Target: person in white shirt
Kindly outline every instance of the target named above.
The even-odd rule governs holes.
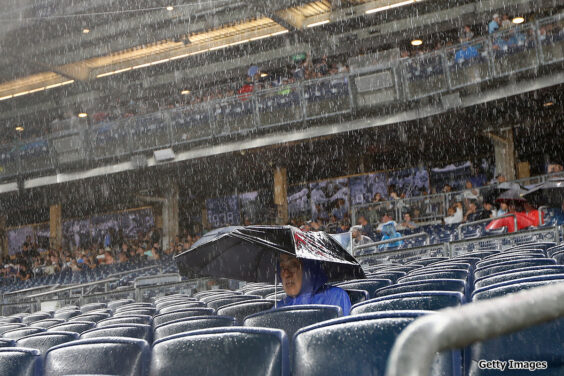
[[[458,201],[454,206],[448,209],[448,214],[450,215],[444,218],[444,223],[447,224],[454,224],[461,223],[463,219],[463,215],[462,204]]]

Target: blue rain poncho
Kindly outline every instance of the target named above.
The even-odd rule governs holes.
[[[318,263],[314,261],[306,259],[299,259],[302,263],[302,286],[299,294],[294,297],[288,296],[277,303],[277,308],[294,305],[318,304],[327,305],[332,305],[341,306],[344,316],[350,314],[351,303],[348,294],[342,289],[337,287],[326,285],[327,279],[325,274]]]
[[[400,238],[401,234],[396,231],[395,225],[395,221],[389,221],[383,225],[382,230],[383,236],[381,240],[386,240],[396,238]],[[399,240],[399,241],[387,243],[379,245],[380,250],[389,248],[393,248],[401,246],[403,244],[403,240]]]

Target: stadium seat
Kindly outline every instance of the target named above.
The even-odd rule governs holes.
[[[9,324],[0,324],[0,335],[4,333],[5,332],[15,329],[26,327],[26,325],[21,323],[11,323]]]
[[[245,317],[253,314],[271,309],[274,305],[274,301],[268,300],[257,299],[248,301],[237,302],[222,306],[217,311],[217,315],[226,316],[230,316],[235,318],[235,325],[242,325]]]
[[[18,317],[7,317],[4,316],[0,317],[0,325],[8,323],[21,323],[21,319]]]
[[[52,317],[50,314],[43,312],[38,312],[33,314],[32,314],[23,318],[21,322],[27,325],[28,325],[36,321],[38,321],[51,318]]]
[[[123,311],[116,312],[112,317],[118,317],[129,316],[133,314],[138,315],[147,315],[151,316],[155,314],[156,312],[155,308],[151,308],[147,307],[145,308],[141,308]]]
[[[368,279],[364,280],[354,280],[338,283],[334,285],[344,289],[348,288],[349,289],[355,289],[364,290],[368,291],[370,297],[374,297],[375,291],[381,288],[391,285],[392,281],[388,279]]]
[[[472,265],[468,263],[458,262],[451,262],[449,263],[434,264],[418,269],[414,270],[408,273],[407,276],[415,275],[424,273],[435,272],[440,272],[446,270],[463,270],[469,272],[473,270]]]
[[[146,375],[150,353],[148,343],[144,340],[132,338],[104,337],[79,340],[52,347],[45,353],[44,370],[44,376],[59,376],[76,374],[139,376]]]
[[[199,301],[207,305],[207,303],[212,302],[210,301],[216,300],[222,298],[234,297],[239,296],[243,296],[243,294],[237,294],[233,292],[229,293],[223,293],[207,295],[200,298],[199,297]]]
[[[450,269],[446,269],[442,271],[432,271],[428,273],[421,273],[413,275],[409,275],[398,279],[397,283],[399,284],[408,282],[428,280],[429,279],[459,279],[467,282],[469,276],[468,272],[464,270]]]
[[[549,284],[560,283],[564,283],[564,274],[555,274],[553,275],[537,276],[511,280],[494,284],[475,290],[472,294],[472,301],[484,300],[485,299],[490,299],[519,291]]]
[[[188,309],[193,308],[204,308],[206,307],[205,303],[199,302],[192,302],[188,303],[176,304],[174,305],[165,307],[158,311],[159,314],[174,312],[175,311]]]
[[[419,292],[411,292],[389,295],[384,297],[371,299],[351,306],[351,315],[356,315],[364,313],[400,310],[428,310],[432,311],[463,304],[465,301],[464,295],[460,292],[440,291],[423,291]]]
[[[490,285],[506,281],[528,277],[548,275],[559,274],[564,273],[564,265],[548,265],[546,266],[537,266],[514,269],[505,272],[501,272],[478,279],[474,283],[474,288],[477,289],[489,286]]]
[[[207,316],[199,316],[183,318],[165,323],[155,327],[154,332],[154,337],[155,341],[171,335],[177,334],[183,332],[216,327],[220,327],[235,326],[235,319],[230,316],[223,316],[209,315]]]
[[[107,304],[105,303],[89,303],[91,304],[87,304],[80,306],[80,309],[82,313],[87,313],[87,312],[103,308],[107,308]]]
[[[370,299],[370,295],[367,290],[353,289],[346,288],[345,291],[348,295],[351,303],[351,305],[365,301],[369,299]]]
[[[111,317],[111,315],[107,313],[88,313],[76,316],[69,319],[68,322],[83,321],[88,321],[97,322],[101,320],[106,319]]]
[[[122,299],[118,300],[110,301],[107,305],[108,308],[115,312],[115,310],[119,307],[132,303],[134,303],[134,300],[132,299]]]
[[[340,318],[319,323],[299,330],[294,337],[292,375],[299,376],[305,375],[309,376],[366,375],[384,375],[389,354],[396,338],[405,327],[418,317],[427,313],[426,311],[405,311],[401,312],[380,312]],[[459,351],[440,353],[434,360],[431,375],[452,376],[457,376],[461,374],[461,357]]]
[[[274,328],[284,330],[290,340],[296,331],[301,328],[310,325],[323,321],[335,318],[342,316],[342,307],[326,305],[297,305],[295,306],[289,306],[253,314],[245,318],[243,322],[243,326]]]
[[[216,312],[211,308],[198,307],[195,308],[180,309],[176,311],[165,313],[158,314],[153,317],[153,323],[154,327],[164,324],[168,322],[184,318],[207,315],[212,315]]]
[[[15,341],[23,337],[45,331],[45,329],[41,328],[25,327],[21,327],[23,328],[19,328],[7,331],[2,334],[2,338],[14,340]]]
[[[392,281],[392,283],[396,283],[397,279],[402,277],[406,275],[407,273],[403,271],[385,271],[387,272],[382,271],[382,272],[371,273],[369,277],[367,274],[367,278],[374,279],[388,279]]]
[[[502,257],[497,257],[491,259],[483,260],[476,264],[476,269],[481,269],[497,265],[504,262],[515,261],[519,261],[533,259],[542,258],[542,259],[546,258],[544,255],[540,254],[524,253],[519,254],[514,254]]]
[[[46,319],[44,320],[36,321],[29,325],[31,327],[43,328],[47,328],[54,325],[60,324],[65,322],[65,320],[61,319]]]
[[[21,347],[30,348],[36,349],[40,351],[42,357],[44,357],[45,352],[50,348],[64,343],[76,340],[79,338],[79,334],[74,332],[52,331],[47,331],[39,333],[26,336],[19,339],[15,343],[17,347]]]
[[[222,376],[227,374],[253,376],[289,376],[288,353],[288,340],[283,331],[271,329],[234,327],[235,328],[213,328],[174,335],[155,342],[151,356],[150,376],[184,376],[188,370],[195,375],[216,376]]]
[[[141,309],[148,308],[154,308],[152,303],[131,303],[129,304],[123,305],[116,308],[114,311],[116,313],[133,310],[141,308]]]
[[[39,351],[34,349],[14,347],[5,347],[0,349],[0,375],[13,376],[41,376],[41,364]]]
[[[0,348],[7,347],[13,347],[14,345],[14,341],[9,339],[0,338]],[[24,347],[26,346],[21,346]]]
[[[167,300],[156,303],[155,302],[155,307],[157,311],[159,311],[164,308],[171,306],[186,304],[199,303],[198,301],[193,299],[184,298],[182,299]]]
[[[233,303],[237,302],[262,299],[261,295],[238,295],[236,296],[222,297],[212,300],[207,303],[207,307],[211,308],[216,310],[222,306]]]
[[[53,316],[53,318],[67,320],[71,318],[79,315],[83,313],[79,310],[63,310],[61,311],[56,311]]]
[[[413,263],[420,265],[425,266],[436,263],[441,261],[448,260],[448,258],[444,257],[432,257],[430,258],[424,258],[418,259]]]
[[[459,292],[463,294],[467,294],[467,285],[464,281],[456,279],[432,279],[428,280],[409,282],[393,285],[377,290],[374,295],[376,297],[381,297],[394,294],[418,291],[452,291]]]
[[[152,342],[152,326],[145,324],[115,324],[94,328],[81,333],[80,339],[96,338],[103,337],[123,337],[143,339],[150,343]]]
[[[96,323],[89,321],[77,321],[73,322],[69,322],[61,324],[55,325],[47,329],[47,331],[65,331],[74,332],[79,334],[94,327]]]
[[[222,294],[232,294],[230,295],[237,294],[237,293],[233,291],[224,289],[217,289],[213,290],[210,290],[202,291],[193,295],[193,297],[200,301],[202,297],[208,296]]]
[[[546,258],[537,258],[533,259],[520,260],[503,262],[484,268],[477,268],[474,273],[475,279],[481,278],[497,273],[510,270],[519,268],[536,266],[547,265],[553,265],[557,263],[554,259]]]
[[[132,314],[127,316],[113,317],[98,321],[96,324],[96,327],[104,327],[109,325],[124,324],[143,324],[152,325],[152,317],[148,315],[136,315]]]
[[[258,295],[264,298],[265,297],[270,294],[274,293],[276,291],[274,290],[279,291],[283,289],[280,285],[277,289],[273,286],[264,286],[266,287],[262,287],[248,290],[244,292],[244,294],[249,295]]]

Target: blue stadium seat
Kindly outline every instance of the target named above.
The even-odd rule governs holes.
[[[323,321],[336,318],[342,316],[342,307],[325,305],[297,305],[295,306],[289,306],[267,311],[257,313],[249,316],[244,319],[243,324],[245,326],[274,328],[283,330],[287,334],[289,338],[292,338],[295,332],[301,328],[310,325]]]
[[[154,308],[152,304],[150,303],[132,303],[124,305],[123,305],[116,308],[114,311],[116,313],[133,310],[141,308],[141,309],[148,308]]]
[[[132,314],[127,316],[113,317],[98,321],[96,324],[96,327],[104,327],[109,325],[124,324],[144,324],[151,325],[153,320],[151,316],[147,315],[136,315]]]
[[[87,330],[92,329],[95,325],[95,323],[90,321],[78,321],[74,322],[69,322],[61,324],[55,325],[47,329],[47,331],[65,331],[74,332],[79,334]]]
[[[122,337],[143,339],[150,343],[152,342],[152,326],[145,324],[115,324],[94,328],[81,333],[80,339],[96,338],[103,337]]]
[[[0,335],[10,330],[26,327],[26,325],[21,323],[10,323],[8,324],[0,324]]]
[[[321,375],[326,376],[349,375],[384,375],[388,357],[395,340],[402,330],[418,317],[427,313],[426,311],[390,311],[351,316],[327,321],[301,329],[295,334],[294,340],[292,374],[296,376],[306,375],[311,376]],[[460,376],[462,368],[460,351],[442,352],[435,358],[431,375],[452,376]]]
[[[133,314],[140,315],[147,315],[151,316],[155,314],[156,312],[155,308],[151,308],[145,307],[147,308],[140,308],[129,310],[121,311],[114,313],[113,317],[116,317],[129,316]]]
[[[43,312],[37,312],[35,313],[25,317],[22,319],[22,323],[28,325],[36,321],[38,321],[51,318],[52,317],[49,313]]]
[[[134,303],[134,300],[132,299],[122,299],[118,300],[110,301],[107,305],[108,308],[115,312],[115,310],[119,307],[132,303]]]
[[[490,299],[519,291],[549,284],[560,283],[564,283],[564,274],[555,274],[551,275],[536,276],[510,280],[494,284],[481,288],[475,290],[472,294],[472,301],[484,300],[485,299]]]
[[[262,299],[262,296],[258,295],[238,295],[236,296],[222,297],[212,300],[207,303],[207,307],[217,310],[219,308],[225,305],[237,302]]]
[[[195,375],[212,376],[222,376],[227,374],[253,376],[289,376],[288,351],[288,340],[283,331],[271,329],[234,327],[235,328],[213,328],[174,335],[155,342],[151,356],[150,376],[166,375],[171,376],[184,376],[188,370]]]
[[[104,337],[106,338],[94,338],[74,341],[53,347],[46,352],[44,360],[44,376],[56,376],[85,374],[99,375],[143,376],[147,373],[150,350],[148,343],[144,340],[132,338]]]
[[[483,260],[476,264],[476,269],[481,269],[485,268],[499,264],[503,262],[516,261],[521,261],[531,259],[542,258],[546,258],[544,254],[530,253],[522,253],[518,254],[503,255],[499,257]]]
[[[393,285],[380,289],[375,292],[375,297],[381,297],[394,294],[418,291],[450,291],[459,292],[463,294],[467,294],[467,284],[463,281],[456,279],[432,279],[428,280],[409,282]]]
[[[397,283],[399,284],[408,282],[428,280],[429,279],[459,279],[464,281],[468,280],[469,275],[468,271],[463,270],[451,269],[445,269],[442,271],[431,271],[427,273],[422,273],[411,275],[406,276],[399,279]]]
[[[53,318],[67,320],[71,318],[79,315],[83,313],[79,310],[75,309],[68,309],[70,310],[65,310],[57,311],[54,313]]]
[[[510,270],[519,268],[536,266],[547,265],[552,265],[556,264],[555,259],[543,258],[535,258],[537,259],[518,260],[512,261],[502,262],[493,266],[482,268],[477,268],[474,273],[475,279],[481,278],[497,273]]]
[[[11,347],[0,348],[0,375],[13,376],[41,376],[41,367],[40,354],[38,350],[25,348]]]
[[[419,292],[411,292],[389,295],[384,297],[371,299],[361,303],[356,304],[351,307],[351,315],[356,315],[364,313],[399,310],[437,310],[449,307],[461,305],[465,302],[464,296],[461,292],[439,291],[421,291]]]
[[[167,306],[162,308],[157,312],[160,314],[173,312],[175,311],[188,309],[193,308],[204,308],[206,307],[205,303],[201,302],[192,302],[188,303],[184,303]]]
[[[17,340],[15,344],[18,347],[32,348],[40,351],[42,357],[44,357],[45,352],[50,348],[64,343],[76,340],[79,338],[79,334],[74,332],[67,332],[47,331],[23,337]]]
[[[184,318],[172,321],[159,325],[154,328],[154,337],[155,341],[165,337],[184,332],[215,327],[226,327],[235,325],[235,317],[227,316],[206,315],[208,316],[199,316]]]
[[[10,339],[0,338],[0,348],[5,347],[10,347],[14,346],[14,341]]]
[[[175,311],[171,312],[158,314],[153,317],[153,324],[155,327],[163,324],[168,322],[183,318],[207,315],[212,315],[216,312],[211,308],[197,307],[195,308],[189,308]]]
[[[281,290],[282,288],[281,286],[277,288],[273,286],[267,286],[265,287],[257,288],[248,290],[244,292],[244,294],[249,295],[258,295],[264,298],[266,296],[270,294],[275,292],[275,290]]]
[[[174,298],[176,299],[171,299],[162,301],[155,303],[155,307],[157,311],[159,311],[164,308],[171,306],[185,304],[197,303],[198,301],[194,299],[188,298]]]
[[[211,301],[222,298],[232,297],[239,296],[243,296],[243,294],[238,294],[234,292],[228,292],[230,293],[221,292],[223,293],[213,294],[207,295],[200,298],[199,297],[199,301],[205,304],[209,303]]]
[[[458,262],[453,262],[449,263],[439,264],[430,265],[426,267],[415,270],[407,274],[408,277],[414,275],[427,273],[432,272],[439,272],[447,270],[463,270],[469,272],[473,270],[473,268],[470,264],[466,263]]]
[[[367,290],[355,289],[351,289],[347,288],[343,290],[348,294],[351,305],[365,301],[369,299],[370,299],[370,295]]]
[[[103,308],[107,308],[107,304],[105,303],[89,303],[91,304],[86,304],[81,306],[80,309],[82,313],[87,313],[87,312]]]
[[[374,297],[375,291],[381,288],[391,285],[392,281],[388,279],[367,279],[363,280],[354,280],[338,283],[334,285],[344,289],[348,288],[353,289],[364,290],[368,291],[370,297]]]
[[[46,330],[42,328],[24,327],[21,328],[13,329],[5,332],[2,334],[2,338],[13,340],[15,341],[25,336],[43,332]]]
[[[8,323],[21,323],[21,318],[17,317],[6,317],[2,316],[4,317],[0,317],[0,325]]]
[[[489,286],[490,285],[511,280],[529,277],[564,273],[564,265],[548,265],[544,266],[536,266],[516,269],[512,269],[508,271],[498,273],[478,279],[474,282],[474,288],[477,289]]]
[[[82,321],[86,321],[97,322],[111,317],[111,315],[107,313],[88,313],[76,316],[69,319],[68,322]]]
[[[394,283],[400,278],[406,275],[407,273],[403,271],[382,271],[380,272],[370,273],[370,275],[367,274],[367,278],[374,279],[388,279],[392,281],[392,283]]]
[[[44,320],[36,321],[29,325],[30,327],[45,328],[45,329],[51,326],[63,323],[66,321],[62,319],[46,319]]]
[[[222,306],[217,311],[217,315],[230,316],[235,318],[235,325],[241,325],[246,317],[252,314],[268,310],[275,306],[273,300],[266,300],[258,299],[247,301],[237,302]]]
[[[448,260],[448,258],[444,257],[431,257],[429,258],[422,258],[415,261],[414,263],[420,265],[425,266],[436,263],[442,261]]]

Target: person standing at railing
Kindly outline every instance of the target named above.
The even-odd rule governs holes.
[[[500,23],[501,23],[499,15],[497,13],[493,15],[492,19],[493,20],[489,22],[488,26],[488,30],[489,34],[491,34],[497,31],[500,27]]]
[[[394,221],[389,221],[383,225],[382,230],[383,235],[382,240],[387,240],[397,238],[401,238],[401,234],[397,232]],[[403,244],[403,240],[399,240],[399,241],[382,244],[378,246],[378,250],[383,250],[388,248],[392,248],[399,247]]]

